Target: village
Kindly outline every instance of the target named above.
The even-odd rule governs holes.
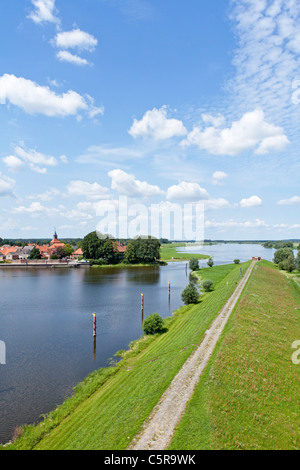
[[[82,260],[83,264],[88,264],[82,259],[83,255],[82,249],[76,246],[72,247],[73,251],[68,255],[61,257],[56,256],[59,253],[63,253],[66,246],[66,244],[60,241],[56,232],[55,232],[52,241],[47,245],[29,244],[23,247],[18,246],[4,245],[0,248],[0,262],[11,265],[55,265],[59,264],[63,265],[70,264],[70,262],[79,264]],[[33,250],[40,253],[34,260],[32,257]]]

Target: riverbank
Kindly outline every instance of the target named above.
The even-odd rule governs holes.
[[[137,433],[140,427],[184,363],[204,337],[205,333],[222,307],[233,292],[240,279],[240,266],[245,273],[251,262],[240,265],[227,265],[223,278],[216,282],[214,292],[202,295],[199,304],[182,307],[166,320],[166,333],[152,337],[145,336],[130,345],[130,349],[123,353],[123,358],[112,367],[96,371],[75,389],[74,395],[51,413],[38,426],[29,426],[19,432],[20,438],[6,448],[11,449],[125,449]],[[202,276],[209,278],[219,267],[202,269]]]
[[[203,259],[209,259],[210,257],[209,255],[205,255],[196,253],[190,253],[186,252],[182,253],[178,252],[177,249],[178,248],[186,247],[187,245],[184,243],[171,243],[169,244],[163,244],[162,243],[160,252],[161,254],[161,260],[166,262],[175,261],[188,261],[192,258],[195,258],[200,260]]]

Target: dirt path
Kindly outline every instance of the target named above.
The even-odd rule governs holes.
[[[158,404],[156,405],[148,419],[144,423],[141,431],[132,442],[127,449],[130,450],[162,450],[167,449],[171,441],[175,429],[184,414],[187,403],[191,398],[202,373],[208,362],[210,357],[214,350],[218,340],[247,282],[255,265],[255,260],[251,265],[233,293],[212,324],[209,330],[206,331],[205,338],[193,354],[190,356],[174,379],[169,387],[162,396]]]

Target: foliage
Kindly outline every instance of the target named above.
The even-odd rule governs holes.
[[[161,245],[159,240],[151,237],[145,238],[140,238],[131,240],[127,245],[125,256],[125,260],[131,264],[144,263],[150,263],[160,259],[160,249]]]
[[[240,260],[239,259],[235,259],[232,261],[236,264],[240,264]]]
[[[293,253],[291,253],[290,256],[279,263],[279,268],[288,272],[291,272],[295,270],[296,268],[295,258]]]
[[[198,268],[199,270],[199,263],[198,259],[194,258],[191,258],[189,262],[189,268],[193,271],[197,270]]]
[[[191,304],[196,304],[198,301],[199,297],[199,293],[197,289],[197,288],[193,282],[190,282],[186,288],[183,291],[181,296],[182,300],[186,305]]]
[[[214,262],[212,258],[210,258],[207,263],[207,264],[209,267],[213,267],[214,266]]]
[[[95,260],[102,258],[112,262],[115,258],[115,252],[114,247],[113,240],[108,238],[100,239],[95,231],[85,236],[82,242],[82,249],[85,258]]]
[[[213,290],[213,282],[211,280],[207,279],[202,282],[202,286],[205,292],[209,292]]]
[[[145,334],[150,335],[161,332],[163,328],[164,324],[164,321],[161,316],[157,313],[153,313],[153,314],[149,316],[145,319],[143,323],[142,328]]]
[[[280,248],[275,252],[273,262],[276,264],[278,264],[288,259],[293,253],[292,249],[288,247],[283,247],[285,248]]]
[[[33,260],[38,260],[42,258],[40,257],[42,257],[40,252],[37,248],[33,248],[33,249],[30,254],[28,259]]]

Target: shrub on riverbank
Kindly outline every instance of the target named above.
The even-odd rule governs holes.
[[[186,305],[191,304],[196,304],[198,301],[199,297],[199,293],[195,284],[191,282],[187,286],[182,293],[182,300]]]
[[[143,323],[142,328],[145,334],[150,335],[152,335],[158,333],[162,331],[164,326],[164,322],[161,316],[157,313],[153,313],[153,314],[149,316],[145,319]]]

